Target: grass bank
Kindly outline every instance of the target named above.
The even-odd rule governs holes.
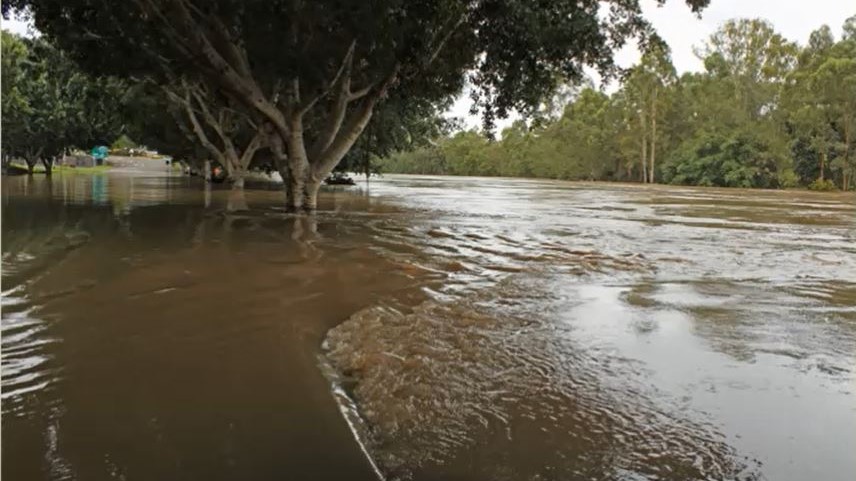
[[[59,174],[63,175],[70,174],[95,174],[104,173],[110,170],[113,166],[109,165],[104,165],[88,167],[81,167],[58,165],[53,165],[52,174]],[[13,162],[9,166],[10,169],[14,169],[26,174],[27,170],[27,165]],[[43,165],[40,164],[35,166],[34,170],[34,174],[45,174],[45,169]]]

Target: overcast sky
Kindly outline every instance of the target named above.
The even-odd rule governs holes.
[[[2,29],[7,30],[20,35],[29,35],[28,29],[29,25],[25,22],[15,19],[6,20],[4,19],[0,19],[0,23],[2,23]]]
[[[788,39],[804,44],[811,32],[825,24],[830,26],[835,36],[839,38],[844,20],[856,14],[856,0],[711,0],[711,4],[702,13],[701,19],[693,14],[683,0],[669,0],[660,8],[655,0],[642,0],[644,14],[672,49],[672,59],[678,73],[703,70],[703,63],[693,54],[693,47],[701,44],[725,21],[734,18],[763,18],[771,22],[776,30]],[[469,98],[463,97],[450,109],[450,115],[465,118],[468,127],[480,126],[479,119],[468,114],[470,103]],[[616,60],[619,65],[629,67],[638,61],[640,55],[636,47],[628,47],[620,52]],[[511,123],[513,118],[498,122],[500,130]]]
[[[642,0],[644,14],[671,47],[673,62],[678,72],[698,71],[703,68],[702,62],[693,55],[693,47],[699,45],[707,38],[725,21],[732,18],[763,18],[769,20],[780,33],[789,39],[804,44],[811,32],[824,24],[829,25],[837,38],[840,34],[842,25],[845,19],[856,14],[856,0],[712,0],[710,5],[699,18],[694,15],[682,0],[668,0],[664,6],[658,8],[655,0]],[[468,115],[470,100],[464,95],[452,108],[448,114],[464,118],[469,127],[479,125],[479,119]],[[638,60],[639,54],[635,48],[629,46],[619,53],[617,60],[621,66],[630,66]],[[28,27],[24,22],[11,20],[3,23],[3,28],[25,35]],[[503,127],[509,124],[510,120],[498,123]]]
[[[655,0],[642,0],[645,15],[672,48],[673,61],[678,72],[702,70],[702,64],[693,54],[692,48],[705,40],[725,21],[734,18],[762,18],[771,22],[777,31],[789,39],[804,44],[811,32],[825,24],[830,26],[837,38],[845,19],[856,14],[856,0],[712,0],[710,6],[704,10],[700,19],[693,14],[682,0],[668,0],[664,6],[657,8]],[[622,65],[630,65],[638,59],[639,53],[629,48],[618,57]]]

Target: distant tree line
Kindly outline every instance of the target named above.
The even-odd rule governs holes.
[[[130,137],[171,155],[210,159],[223,165],[235,188],[241,186],[244,173],[255,161],[274,167],[283,177],[288,210],[314,210],[320,183],[336,168],[347,164],[366,166],[367,153],[383,154],[390,149],[417,147],[420,134],[439,125],[430,118],[468,85],[476,107],[487,124],[513,110],[528,114],[562,82],[578,82],[587,66],[607,75],[615,72],[614,53],[632,40],[647,45],[655,35],[637,0],[451,0],[447,1],[277,0],[248,2],[244,0],[153,0],[124,2],[121,9],[104,0],[4,0],[0,13],[28,16],[38,31],[88,73],[112,75],[133,84],[137,106],[130,111],[129,122],[143,127]],[[683,0],[693,12],[700,12],[710,0]]]
[[[503,131],[496,142],[477,131],[465,131],[437,139],[429,145],[413,150],[396,152],[378,161],[384,171],[406,173],[553,178],[558,179],[632,181],[711,186],[778,188],[801,186],[822,190],[855,188],[856,163],[856,16],[845,21],[842,36],[837,42],[827,25],[813,32],[804,47],[784,39],[767,21],[744,19],[728,21],[695,52],[704,61],[705,71],[677,76],[665,44],[651,43],[638,64],[627,71],[618,90],[610,96],[589,86],[574,90],[544,106],[531,122],[518,121]],[[554,114],[556,101],[565,108]]]

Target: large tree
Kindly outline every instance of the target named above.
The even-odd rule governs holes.
[[[810,35],[809,43],[800,52],[797,68],[789,75],[783,88],[783,104],[788,114],[787,122],[795,138],[796,147],[806,146],[815,154],[817,166],[817,181],[824,182],[829,158],[837,137],[833,124],[829,119],[828,103],[823,98],[824,92],[815,89],[814,75],[827,58],[835,42],[830,28],[825,25]],[[797,158],[798,162],[803,159]]]
[[[731,83],[734,95],[748,121],[755,121],[766,116],[778,106],[778,95],[780,87],[796,62],[797,46],[780,35],[769,22],[761,19],[736,19],[725,22],[696,53],[705,60],[708,70]]]
[[[515,109],[527,114],[537,107],[561,79],[580,79],[584,65],[592,65],[606,73],[612,68],[613,53],[632,37],[647,38],[652,32],[642,16],[638,0],[334,0],[321,1],[281,0],[260,1],[228,0],[134,0],[119,6],[107,0],[18,0],[4,6],[28,9],[34,15],[36,27],[93,69],[111,68],[117,75],[149,77],[165,83],[168,78],[186,77],[230,97],[250,116],[258,119],[258,130],[265,135],[285,181],[289,208],[314,209],[319,183],[351,149],[368,124],[376,107],[393,89],[405,96],[439,102],[460,92],[466,80],[473,84],[473,97],[487,124]],[[696,12],[710,0],[686,0]]]
[[[856,30],[856,15],[845,22],[843,38],[836,43],[829,28],[825,26],[812,33],[808,44],[800,53],[798,67],[789,76],[783,90],[783,97],[788,113],[788,126],[796,140],[794,147],[798,157],[803,157],[807,149],[816,160],[818,180],[821,186],[830,171],[838,176],[842,189],[848,190],[855,170],[852,153],[856,142],[856,36],[848,36],[848,30]]]
[[[0,55],[2,80],[0,80],[2,107],[2,116],[3,160],[4,166],[10,161],[12,156],[22,156],[27,143],[28,131],[26,122],[31,110],[24,88],[26,65],[29,53],[27,46],[22,39],[4,30],[2,34],[2,55]]]
[[[653,44],[642,56],[640,63],[631,69],[624,86],[627,93],[628,105],[634,110],[630,114],[631,119],[638,122],[638,128],[640,144],[642,175],[643,182],[654,183],[658,142],[662,134],[658,134],[658,122],[663,115],[664,105],[666,100],[665,89],[675,81],[676,73],[670,58],[668,46],[659,42]]]
[[[235,189],[242,189],[247,171],[256,153],[266,142],[265,131],[255,128],[255,124],[244,115],[233,108],[229,99],[209,90],[203,85],[181,81],[162,88],[171,103],[170,108],[178,128],[192,141],[199,145],[225,169],[228,178]]]
[[[25,159],[31,174],[35,165],[40,161],[44,164],[46,174],[51,175],[54,160],[69,148],[88,148],[97,143],[108,143],[118,136],[123,126],[120,113],[126,87],[123,83],[112,78],[91,76],[84,73],[61,51],[43,39],[22,39],[3,31],[3,132],[4,154]]]

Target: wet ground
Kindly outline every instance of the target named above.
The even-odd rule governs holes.
[[[388,176],[363,187],[327,191],[315,218],[291,216],[278,207],[283,194],[273,185],[257,184],[241,199],[222,189],[204,190],[199,180],[169,175],[166,170],[129,168],[98,176],[3,178],[2,474],[10,479],[353,479],[478,480],[689,479],[852,480],[856,475],[856,199],[853,195],[584,184],[523,180]],[[229,211],[245,203],[249,211]]]

